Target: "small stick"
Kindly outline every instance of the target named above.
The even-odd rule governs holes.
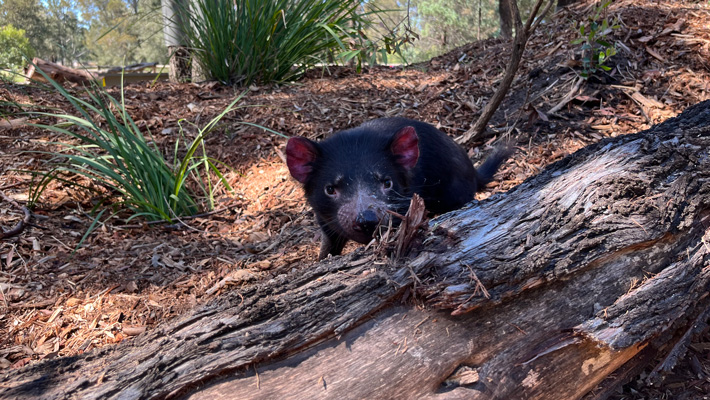
[[[31,218],[31,214],[29,209],[25,206],[20,206],[14,199],[10,198],[4,194],[4,192],[0,191],[0,196],[6,201],[10,203],[15,207],[21,210],[24,214],[24,218],[15,225],[11,230],[4,232],[0,232],[0,239],[8,238],[19,234],[23,231],[25,227],[29,222]]]
[[[571,90],[558,104],[548,111],[548,114],[555,114],[560,110],[576,96],[584,80],[582,77],[578,77]]]

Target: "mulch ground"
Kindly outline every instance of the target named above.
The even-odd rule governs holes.
[[[148,225],[135,220],[127,223],[122,212],[102,221],[82,243],[82,239],[95,217],[91,211],[99,198],[86,190],[54,180],[34,207],[32,223],[20,234],[0,242],[0,369],[15,368],[50,357],[69,356],[125,340],[245,284],[308,266],[316,261],[320,234],[297,183],[290,178],[283,156],[286,139],[242,122],[262,125],[287,136],[300,135],[317,140],[376,117],[403,116],[429,122],[455,138],[468,130],[501,80],[510,52],[510,42],[493,39],[467,45],[427,62],[406,68],[373,67],[361,74],[342,67],[313,71],[294,84],[234,88],[215,84],[132,84],[124,88],[126,107],[141,129],[149,130],[160,147],[168,153],[180,135],[192,137],[238,95],[247,91],[237,110],[228,114],[207,140],[208,154],[232,167],[224,173],[234,191],[219,190],[215,213],[184,221],[185,226]],[[556,13],[529,41],[521,67],[507,97],[490,124],[486,136],[464,146],[477,164],[501,141],[514,142],[517,150],[481,198],[513,187],[551,163],[601,138],[636,132],[680,113],[688,106],[710,98],[710,6],[705,2],[620,0],[613,3],[609,14],[618,16],[621,27],[612,34],[620,52],[611,60],[612,72],[597,75],[575,91],[580,57],[571,25],[591,12],[595,4],[583,1],[571,9]],[[59,94],[28,85],[1,84],[0,95],[3,119],[0,124],[0,191],[23,205],[32,195],[37,183],[32,174],[49,168],[50,157],[43,152],[60,149],[54,142],[67,142],[67,138],[26,124],[51,119],[26,120],[15,114],[25,109],[69,113],[72,107]],[[710,336],[707,332],[696,339],[685,358],[660,386],[647,386],[644,373],[630,382],[614,398],[697,398],[710,393]],[[7,231],[22,218],[22,211],[2,201],[0,226]],[[119,98],[121,92],[115,87],[108,92]],[[68,88],[79,95],[81,88]]]

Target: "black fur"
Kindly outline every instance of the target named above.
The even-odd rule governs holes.
[[[306,196],[315,213],[324,235],[320,258],[333,254],[340,254],[345,243],[350,239],[366,244],[372,237],[375,226],[387,218],[386,208],[401,214],[406,213],[412,194],[417,192],[423,199],[429,212],[439,214],[460,208],[474,198],[475,193],[491,180],[498,167],[509,155],[509,150],[499,151],[483,163],[479,172],[474,168],[465,151],[449,137],[429,124],[402,118],[384,118],[367,122],[358,127],[342,131],[319,143],[300,138],[290,141],[286,151],[292,175],[303,183]],[[394,154],[393,143],[397,133],[412,126],[418,140],[418,158],[413,168],[407,168],[405,156]]]

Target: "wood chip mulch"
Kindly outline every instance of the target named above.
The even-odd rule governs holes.
[[[297,184],[290,178],[283,157],[286,139],[240,122],[257,123],[281,133],[318,139],[376,117],[403,116],[430,122],[451,136],[460,136],[471,126],[503,76],[511,43],[492,39],[467,45],[425,63],[405,68],[373,67],[361,75],[341,66],[312,72],[294,84],[235,88],[213,84],[131,84],[125,88],[127,110],[168,154],[180,134],[194,138],[197,126],[204,126],[243,91],[247,92],[238,109],[227,115],[207,141],[209,155],[232,167],[224,173],[235,193],[220,190],[215,213],[184,221],[187,227],[127,222],[121,213],[101,222],[77,250],[77,246],[94,219],[91,210],[98,200],[88,191],[57,181],[51,183],[34,209],[33,219],[20,235],[2,240],[0,250],[0,368],[15,368],[47,358],[76,355],[107,344],[119,343],[240,286],[313,264],[318,254],[319,231]],[[595,4],[587,0],[553,15],[529,40],[520,70],[507,97],[488,127],[490,135],[466,146],[473,161],[478,163],[501,141],[513,141],[518,149],[481,198],[509,189],[566,155],[604,138],[636,132],[680,113],[688,106],[710,98],[710,6],[707,2],[619,0],[610,5],[610,15],[618,15],[622,28],[613,33],[619,52],[611,61],[613,73],[599,75],[576,90],[579,50],[569,42],[576,36],[571,24],[591,12]],[[57,94],[34,87],[2,83],[0,91],[0,191],[24,205],[38,184],[32,173],[48,170],[48,151],[60,149],[55,143],[69,139],[27,124],[52,121],[13,115],[23,108],[69,114],[71,106]],[[642,375],[625,386],[617,399],[692,398],[710,393],[710,335],[706,332],[694,341],[686,357],[660,386],[645,386]],[[7,231],[24,217],[21,210],[4,201],[0,206],[0,226]],[[117,98],[121,92],[115,88],[109,90]]]

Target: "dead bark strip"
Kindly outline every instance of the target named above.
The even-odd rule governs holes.
[[[710,101],[693,106],[680,116],[644,132],[605,140],[571,155],[508,192],[432,220],[412,248],[409,258],[393,262],[361,250],[233,292],[181,319],[115,347],[107,347],[77,357],[49,360],[0,376],[0,398],[87,399],[171,398],[186,395],[193,399],[248,398],[290,398],[567,399],[580,398],[619,367],[629,372],[663,348],[674,346],[708,308],[710,280]],[[429,307],[404,306],[413,293]]]

